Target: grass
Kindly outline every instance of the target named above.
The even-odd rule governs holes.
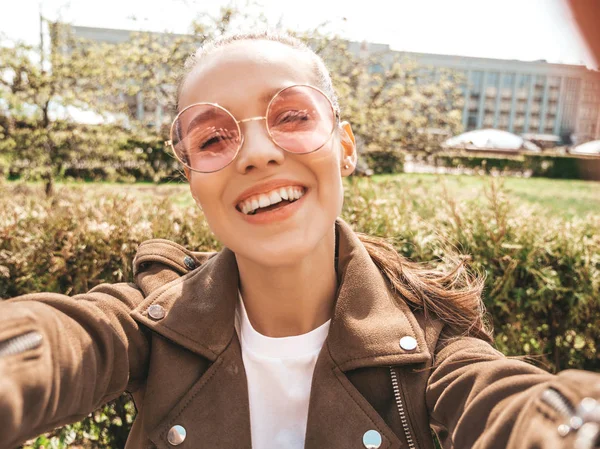
[[[517,178],[507,177],[502,179],[504,189],[509,199],[513,203],[526,204],[539,207],[541,213],[547,216],[561,216],[565,218],[579,217],[600,212],[600,182],[538,178]],[[490,182],[490,176],[446,175],[424,174],[402,174],[398,175],[381,175],[373,177],[376,183],[388,183],[391,187],[396,184],[400,187],[404,185],[414,188],[421,186],[428,194],[439,195],[446,189],[456,201],[477,204],[483,199],[482,191]],[[386,190],[395,191],[391,188]]]
[[[507,178],[502,179],[504,189],[511,203],[537,206],[539,213],[546,217],[557,216],[565,218],[583,217],[591,213],[600,213],[600,182],[573,180],[564,180],[540,178]],[[484,189],[490,184],[490,176],[418,174],[399,174],[395,175],[378,175],[371,178],[374,183],[379,184],[386,200],[393,200],[408,191],[413,195],[418,194],[429,196],[442,196],[446,190],[456,201],[472,205],[476,207],[484,200]],[[149,205],[158,198],[171,200],[174,204],[183,208],[193,206],[194,202],[190,194],[188,185],[176,183],[155,185],[151,183],[138,183],[134,184],[81,182],[57,182],[57,189],[65,187],[81,192],[92,188],[91,196],[101,196],[108,193],[120,193],[133,195]],[[361,185],[370,181],[355,178],[353,182]],[[41,187],[41,183],[32,183],[26,185]]]

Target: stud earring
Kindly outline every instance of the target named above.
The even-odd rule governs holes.
[[[348,164],[344,165],[344,167],[342,168],[347,169],[350,167],[347,165]]]

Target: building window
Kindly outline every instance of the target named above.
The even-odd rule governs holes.
[[[467,127],[469,130],[478,128],[477,127],[477,116],[475,115],[469,114],[467,123]]]
[[[471,76],[472,92],[476,93],[480,93],[482,89],[483,73],[482,71],[472,71]]]
[[[515,76],[515,74],[513,73],[507,73],[503,75],[502,80],[502,86],[505,87],[512,87],[514,82]]]
[[[499,73],[497,72],[489,72],[487,75],[486,84],[489,86],[498,86],[499,78]]]
[[[470,99],[469,106],[469,110],[472,111],[477,111],[479,103],[479,97],[478,95],[476,96],[472,96]]]
[[[521,88],[528,88],[531,80],[531,75],[527,74],[522,74],[519,76],[518,83],[518,87]]]
[[[546,76],[540,75],[536,75],[535,78],[535,87],[539,89],[544,89],[545,84],[546,80]]]
[[[548,83],[550,87],[554,87],[559,88],[560,86],[560,77],[555,76],[551,76],[549,77],[548,78]]]

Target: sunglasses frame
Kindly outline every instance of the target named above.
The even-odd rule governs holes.
[[[240,124],[252,121],[265,120],[265,127],[271,141],[279,148],[289,153],[302,155],[316,152],[328,143],[336,128],[340,121],[340,117],[339,112],[335,109],[331,100],[322,90],[314,86],[307,84],[296,84],[282,88],[275,93],[269,102],[266,111],[265,116],[259,116],[238,120],[235,117],[231,112],[222,106],[216,103],[206,102],[200,102],[189,105],[179,112],[174,119],[170,128],[170,140],[164,142],[166,146],[170,146],[173,153],[178,161],[190,170],[200,173],[213,173],[221,170],[225,168],[235,160],[244,144],[245,137],[241,129]],[[237,150],[231,160],[225,165],[217,170],[207,171],[202,171],[194,169],[180,159],[175,150],[173,143],[173,137],[176,123],[180,116],[189,109],[201,105],[208,105],[216,107],[229,115],[236,124],[238,132],[241,137]],[[273,137],[268,125],[267,118],[274,100],[284,91],[295,87],[307,87],[317,91],[327,99],[334,118],[332,129],[324,143],[314,150],[304,153],[298,153],[290,151],[278,144]]]

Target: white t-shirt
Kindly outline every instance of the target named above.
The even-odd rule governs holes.
[[[248,385],[252,449],[270,449],[274,448],[299,449],[304,448],[312,376],[318,355],[329,331],[330,320],[317,328],[305,334],[289,337],[273,338],[262,335],[253,328],[249,320],[240,293],[235,319],[235,327],[241,343],[242,355]]]

